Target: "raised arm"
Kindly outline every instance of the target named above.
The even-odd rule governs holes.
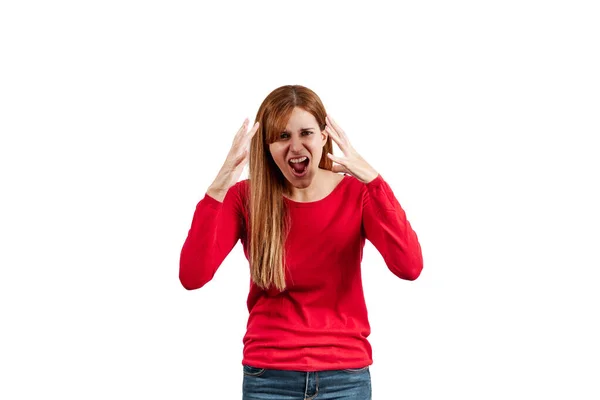
[[[199,289],[212,279],[225,258],[231,251],[239,239],[243,225],[243,217],[241,211],[241,200],[238,189],[240,185],[236,185],[228,190],[222,203],[207,193],[204,198],[197,204],[190,229],[181,251],[179,276],[181,283],[187,290]]]
[[[390,187],[379,174],[375,179],[365,185],[365,190],[363,196],[363,207],[362,224],[365,237],[375,246],[382,256],[389,270],[401,279],[414,280],[420,275],[423,267],[423,261],[421,249],[417,236],[407,219],[405,213],[393,193]]]
[[[181,283],[186,289],[191,290],[200,288],[210,281],[225,258],[229,253],[240,237],[243,221],[243,206],[240,193],[240,185],[237,181],[248,159],[249,145],[251,139],[258,129],[258,122],[248,131],[248,119],[246,119],[234,138],[231,148],[224,163],[217,176],[207,191],[203,199],[197,204],[190,229],[181,251],[179,276]]]
[[[419,276],[423,266],[421,250],[416,233],[412,230],[403,210],[394,195],[390,187],[368,162],[354,149],[345,131],[328,115],[326,119],[327,125],[325,129],[344,153],[343,157],[326,154],[330,159],[340,165],[333,165],[332,171],[349,173],[365,184],[365,189],[363,193],[362,228],[364,235],[377,249],[383,257],[389,270],[401,279],[414,280]]]

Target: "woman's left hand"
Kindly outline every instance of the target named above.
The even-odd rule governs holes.
[[[328,114],[326,120],[327,124],[325,129],[343,152],[345,157],[335,156],[327,152],[327,156],[336,163],[341,165],[333,165],[332,171],[337,173],[341,172],[350,174],[364,183],[369,183],[378,176],[378,172],[373,169],[356,151],[352,146],[346,134]]]

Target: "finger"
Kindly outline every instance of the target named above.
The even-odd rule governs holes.
[[[341,128],[333,118],[328,114],[326,117],[326,119],[332,126],[336,128],[336,130],[341,130]]]
[[[233,144],[237,143],[244,134],[245,132],[246,134],[247,126],[247,125],[249,121],[247,117],[244,121],[244,122],[237,132],[236,133],[233,139]]]
[[[343,131],[339,125],[335,122],[331,116],[327,115],[326,118],[331,126],[341,133],[343,133]]]
[[[259,128],[260,124],[258,121],[256,121],[252,128],[247,134],[244,141],[244,144],[247,150],[248,152],[249,150],[250,144],[253,137],[255,135]]]
[[[342,140],[347,140],[347,136],[344,130],[328,115],[326,116],[326,120],[328,120],[330,124],[335,130],[338,134]]]
[[[247,149],[237,156],[235,161],[234,163],[235,167],[236,167],[246,162],[248,157],[249,151],[248,149]]]
[[[326,128],[328,127],[330,132],[334,132],[338,139],[338,141],[345,143],[344,138],[341,133],[340,130],[335,127],[331,124],[328,124],[327,123]]]
[[[327,125],[325,129],[330,135],[335,142],[342,151],[346,154],[346,145],[341,139],[338,133],[336,131],[335,132],[331,126]]]
[[[260,123],[257,121],[256,121],[252,128],[248,133],[248,139],[251,139],[258,130],[259,128]]]
[[[244,147],[249,148],[250,144],[252,141],[253,136],[255,135],[258,130],[259,126],[259,122],[255,122],[254,126],[247,133],[243,138],[240,143],[241,146],[246,146]]]
[[[346,167],[347,160],[346,158],[334,156],[333,154],[327,152],[327,156],[334,161],[338,165],[332,165],[332,171],[337,173],[341,172],[343,173],[352,175],[349,168]]]
[[[340,139],[339,135],[330,125],[326,125],[325,129],[331,136],[338,145],[340,144]]]
[[[337,173],[339,173],[350,174],[349,170],[346,168],[340,165],[333,165],[332,168],[332,172]]]
[[[331,153],[327,153],[326,155],[332,160],[337,163],[342,165],[346,166],[347,162],[347,159],[342,157],[335,156]]]
[[[246,117],[242,125],[238,131],[238,133],[241,132],[245,132],[245,128],[246,128],[249,122],[249,119],[247,118]]]

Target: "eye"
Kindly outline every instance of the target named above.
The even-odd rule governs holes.
[[[280,134],[280,139],[285,139],[290,136],[289,135],[289,134],[285,132]],[[303,131],[302,134],[306,134],[307,136],[313,133],[312,131]]]

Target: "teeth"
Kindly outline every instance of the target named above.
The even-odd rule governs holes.
[[[297,163],[305,161],[307,159],[306,155],[305,157],[303,157],[295,159],[290,159],[290,162],[295,163]]]

